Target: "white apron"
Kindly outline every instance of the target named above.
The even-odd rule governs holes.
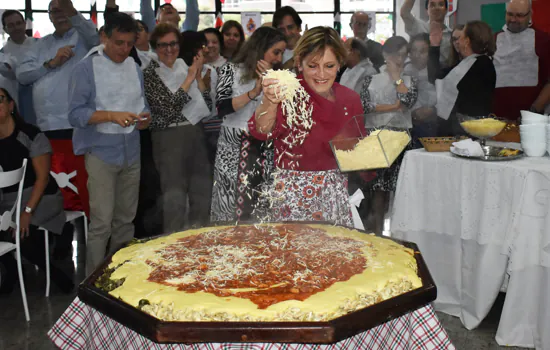
[[[520,33],[512,33],[507,30],[506,24],[503,28],[504,32],[497,35],[497,49],[494,58],[494,62],[496,73],[496,88],[507,87],[530,87],[538,85],[539,63],[538,57],[535,50],[535,30],[529,28]]]
[[[397,100],[397,92],[394,79],[392,80],[386,70],[386,66],[382,66],[380,73],[373,76],[368,90],[369,90],[371,101],[376,104],[395,104]],[[368,114],[370,116],[378,118],[378,123],[388,124],[390,126],[412,129],[412,121],[411,114],[408,108],[404,108],[400,110],[392,112],[375,112]],[[407,87],[411,87],[411,77],[403,74],[402,79]]]
[[[375,75],[378,73],[369,60],[365,59],[352,68],[347,68],[342,75],[340,80],[340,84],[349,88],[359,93],[361,89],[365,76],[371,75]]]
[[[464,59],[454,68],[448,74],[444,79],[436,79],[437,102],[436,107],[438,116],[443,119],[448,120],[455,105],[459,92],[457,86],[467,73],[480,55],[476,54],[473,54]]]
[[[182,113],[190,123],[194,125],[211,115],[211,111],[209,110],[199,89],[196,80],[193,80],[188,92],[191,99],[182,109]],[[156,69],[157,74],[172,93],[175,93],[181,86],[187,77],[189,68],[182,58],[177,58],[172,68],[168,67],[161,62],[158,62],[160,67]]]
[[[411,64],[406,65],[404,70],[404,74],[417,78],[417,82],[418,96],[417,102],[412,109],[413,110],[423,107],[432,107],[436,105],[437,101],[436,86],[429,81],[427,66],[423,70],[419,70]]]
[[[239,110],[224,117],[224,120],[222,126],[240,129],[243,130],[248,131],[248,122],[259,105],[264,93],[262,93],[256,97],[256,101],[252,100]],[[237,67],[235,71],[234,79],[232,89],[232,98],[245,94],[255,87],[255,80],[252,80],[244,84],[241,83],[242,69]]]
[[[145,106],[141,81],[139,77],[136,64],[133,58],[129,56],[123,63],[116,63],[104,55],[101,44],[97,49],[98,54],[92,58],[96,94],[95,103],[97,111],[106,111],[127,112],[139,114],[144,110]],[[135,126],[123,127],[115,123],[110,122],[106,122],[96,125],[96,130],[101,133],[108,134],[126,134],[130,133],[134,130]]]
[[[142,51],[136,48],[137,55],[141,62],[141,64],[140,68],[143,70],[147,67],[152,59],[156,59],[157,55],[152,51],[151,50],[147,51]]]
[[[282,64],[284,64],[288,61],[293,58],[294,54],[294,52],[293,50],[285,49],[285,51],[283,53]]]

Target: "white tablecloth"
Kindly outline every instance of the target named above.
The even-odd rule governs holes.
[[[500,290],[507,268],[510,273],[510,280],[496,339],[500,345],[512,345],[550,349],[550,158],[524,158],[507,162],[490,162],[474,161],[453,156],[449,153],[428,153],[421,149],[406,153],[399,175],[391,221],[392,236],[417,243],[438,287],[438,297],[435,304],[437,310],[460,317],[466,328],[476,328],[489,311]]]

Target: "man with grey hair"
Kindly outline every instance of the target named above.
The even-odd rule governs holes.
[[[368,13],[361,11],[357,11],[351,16],[350,26],[354,34],[354,38],[362,40],[366,43],[368,52],[368,57],[369,59],[377,70],[384,64],[384,59],[382,53],[382,45],[375,41],[368,38],[367,35],[371,26],[371,20]]]
[[[360,93],[365,76],[378,74],[368,57],[369,51],[367,45],[364,41],[354,38],[350,38],[345,43],[348,53],[346,61],[346,68],[340,80],[340,84]]]
[[[506,23],[501,32],[496,34],[496,43],[497,49],[494,57],[494,61],[497,77],[493,108],[495,114],[510,120],[517,120],[520,116],[520,110],[530,110],[537,113],[543,113],[550,100],[550,37],[546,34],[531,27],[532,8],[530,0],[510,0],[506,6]]]

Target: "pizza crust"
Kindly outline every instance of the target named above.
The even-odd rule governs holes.
[[[413,251],[387,239],[336,226],[324,225],[308,225],[309,227],[322,229],[331,236],[352,238],[367,243],[362,250],[363,255],[367,260],[367,269],[343,282],[336,282],[326,289],[310,296],[305,300],[287,300],[271,305],[265,309],[261,309],[249,299],[232,296],[222,297],[203,292],[188,293],[180,291],[175,287],[148,281],[149,276],[154,269],[145,261],[158,259],[158,251],[182,238],[207,232],[215,232],[226,227],[206,228],[181,232],[124,248],[114,255],[108,268],[116,268],[110,278],[114,280],[124,279],[124,283],[108,293],[135,307],[140,307],[140,301],[147,300],[149,304],[141,306],[142,310],[160,319],[168,321],[326,321],[404,293],[422,286],[418,273]]]

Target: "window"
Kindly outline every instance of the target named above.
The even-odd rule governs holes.
[[[227,14],[223,14],[223,18],[224,22],[225,22],[229,20],[234,20],[240,23],[241,23],[241,14],[229,14],[225,13]],[[273,14],[263,14],[261,15],[262,21],[262,25],[265,23],[273,21],[272,20]]]
[[[198,30],[203,30],[207,28],[213,28],[215,25],[215,15],[213,14],[200,14],[199,17],[199,21]]]
[[[53,33],[55,29],[49,18],[49,13],[33,13],[33,21],[32,25],[33,27],[32,32],[34,37],[40,38]],[[83,13],[83,18],[89,19],[90,17],[89,13]]]
[[[281,6],[290,6],[294,8],[298,12],[311,12],[315,11],[330,12],[334,12],[334,0],[281,0]]]
[[[393,36],[393,15],[391,14],[378,13],[376,16],[376,22],[375,33],[368,33],[368,38],[382,43],[389,37]],[[348,38],[353,37],[353,32],[350,26],[350,23],[352,14],[342,14],[341,17],[342,28],[341,33],[342,37]]]
[[[98,12],[97,17],[97,27],[98,29],[105,25],[104,17],[104,13],[102,12]],[[134,19],[139,20],[141,19],[141,15],[138,11],[138,13],[130,13]],[[149,28],[151,32],[152,29],[153,28]],[[85,16],[87,19],[89,16],[88,17]]]
[[[318,26],[326,26],[333,27],[334,23],[334,16],[331,12],[331,14],[299,14],[302,20],[302,34],[306,29],[306,25],[308,29]]]
[[[73,4],[76,10],[81,11],[90,11],[91,7],[90,2],[90,0],[73,0]],[[48,7],[51,0],[31,0],[32,8],[32,9],[37,10],[48,10]],[[133,1],[131,0],[126,0],[129,1]],[[16,0],[19,1],[21,0]],[[10,5],[11,7],[11,2]],[[24,9],[24,4],[23,7]]]
[[[393,6],[394,0],[340,0],[340,9],[344,12],[361,10],[362,11],[392,12],[394,11]]]
[[[33,16],[33,21],[32,25],[33,27],[32,32],[34,37],[43,37],[54,32],[54,27],[49,18],[49,13],[33,13],[32,18]]]
[[[116,4],[119,6],[119,10],[123,12],[135,12],[139,13],[140,11],[140,0],[116,0]],[[97,0],[96,5],[96,9],[99,11],[104,11],[106,4],[106,0]],[[154,0],[151,0],[151,5],[154,9]],[[88,12],[90,9],[90,1],[88,0]]]
[[[226,0],[222,5],[222,11],[225,12],[271,12],[275,12],[275,1],[271,0],[252,0],[248,1],[244,0]]]

